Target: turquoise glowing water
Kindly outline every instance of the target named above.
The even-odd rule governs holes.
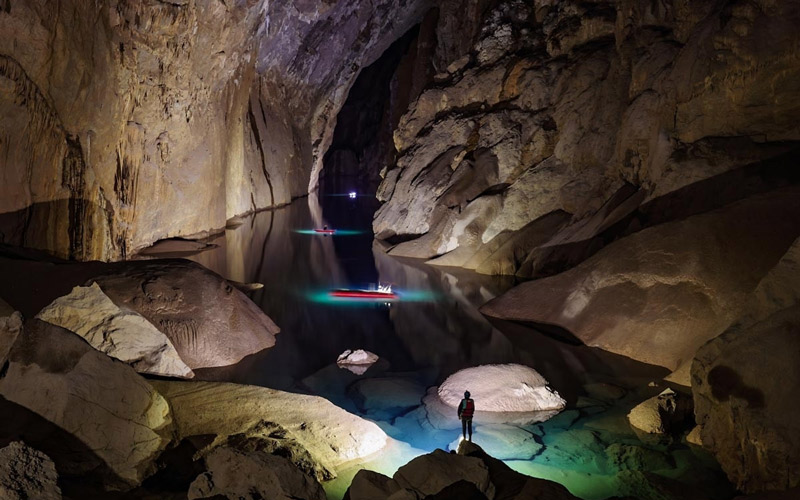
[[[378,423],[402,448],[378,462],[355,466],[324,486],[331,499],[340,498],[358,467],[367,466],[388,474],[418,454],[446,447],[456,440],[461,430],[436,430],[427,423],[420,402],[427,389],[462,368],[493,363],[519,363],[536,368],[567,401],[567,411],[551,420],[517,429],[516,435],[525,437],[525,443],[502,441],[503,434],[475,422],[474,441],[505,457],[506,463],[519,472],[560,482],[576,495],[587,500],[629,495],[644,498],[682,498],[680,492],[691,489],[710,499],[731,498],[732,490],[715,463],[702,453],[677,440],[662,442],[632,432],[624,416],[634,405],[664,388],[647,386],[665,375],[665,371],[593,348],[565,344],[524,326],[501,322],[489,323],[477,310],[478,306],[512,286],[514,280],[483,276],[462,270],[436,268],[417,262],[394,259],[373,247],[370,206],[365,208],[366,198],[324,197],[322,207],[312,198],[298,200],[288,207],[256,214],[213,242],[220,246],[191,258],[235,281],[264,283],[264,288],[250,295],[281,328],[275,347],[247,358],[232,368],[196,371],[198,378],[231,381],[319,395],[347,410]],[[397,301],[332,299],[328,291],[337,288],[373,289],[378,283],[389,284],[400,294]],[[365,349],[379,355],[381,360],[360,376],[338,367],[334,361],[346,349]],[[602,381],[631,389],[621,400],[591,398],[585,384]],[[325,237],[308,229],[322,226],[347,228],[347,232]]]

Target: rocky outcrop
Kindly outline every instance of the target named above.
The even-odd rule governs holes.
[[[61,491],[57,483],[58,477],[54,463],[47,455],[30,447],[19,441],[15,441],[0,450],[0,498],[11,500],[25,500],[29,499],[46,500],[58,500],[62,498]]]
[[[107,0],[92,4],[71,0],[54,7],[42,1],[3,6],[0,31],[6,35],[0,42],[0,137],[3,178],[0,184],[0,240],[45,249],[64,257],[83,259],[120,259],[161,238],[191,235],[223,227],[230,217],[253,210],[287,203],[315,186],[323,154],[330,143],[337,114],[361,68],[376,59],[387,46],[420,20],[434,2],[393,0],[344,2],[240,2]]]
[[[699,346],[724,331],[741,315],[751,293],[794,241],[798,229],[794,222],[800,215],[800,189],[792,187],[745,199],[714,211],[646,229],[611,244],[578,266],[556,276],[524,283],[482,307],[481,312],[496,317],[558,326],[568,330],[584,343],[674,370],[691,359]]]
[[[4,317],[0,316],[0,363],[4,364],[8,357],[10,351],[16,341],[19,334],[22,329],[23,320],[22,315],[18,312],[13,312]]]
[[[713,453],[730,479],[742,491],[749,493],[767,490],[781,490],[797,487],[800,482],[800,426],[796,417],[796,397],[794,389],[800,381],[800,366],[797,362],[797,354],[800,350],[800,338],[797,334],[800,323],[800,306],[796,306],[773,313],[761,321],[749,326],[737,325],[703,346],[697,353],[691,371],[696,415],[702,446]]]
[[[212,446],[224,443],[229,436],[244,433],[251,437],[262,434],[267,438],[273,429],[263,422],[275,424],[281,428],[284,435],[300,444],[330,478],[338,466],[351,460],[364,457],[381,450],[386,444],[388,439],[385,433],[376,425],[344,411],[323,398],[289,393],[260,387],[224,383],[153,381],[152,383],[169,401],[180,437],[210,435],[216,437]]]
[[[797,87],[789,83],[800,76],[792,50],[799,37],[793,26],[800,16],[797,6],[734,2],[722,5],[708,0],[686,9],[682,2],[654,5],[644,0],[598,2],[503,1],[486,13],[469,55],[441,71],[405,114],[393,136],[398,160],[385,171],[377,196],[384,203],[373,221],[376,235],[390,243],[390,254],[436,259],[432,263],[463,266],[483,272],[543,276],[571,267],[614,239],[653,224],[712,209],[750,193],[786,182],[791,164],[796,163],[800,126],[796,106],[782,103],[798,101]],[[754,166],[763,170],[750,182],[734,182],[725,174]]]
[[[183,361],[191,368],[224,366],[234,364],[246,356],[273,346],[279,329],[251,300],[225,280],[196,263],[180,260],[143,262],[123,267],[115,272],[94,278],[104,293],[121,308],[136,311],[163,332],[174,346]]]
[[[37,315],[39,319],[77,333],[98,350],[131,365],[137,372],[191,379],[193,372],[181,359],[169,339],[142,316],[136,313],[122,311],[106,296],[97,284],[86,287],[75,287],[71,293],[54,301]]]
[[[74,476],[88,474],[112,487],[122,488],[137,484],[149,473],[155,459],[171,439],[172,422],[167,401],[130,367],[114,360],[94,349],[80,337],[59,327],[35,319],[26,322],[10,352],[0,380],[0,395],[4,416],[23,414],[4,424],[4,432],[25,435],[31,445],[47,453],[59,465],[59,473]]]
[[[202,474],[191,484],[188,494],[190,500],[219,496],[247,500],[272,499],[285,499],[323,500],[327,498],[322,487],[317,481],[300,471],[285,458],[263,452],[244,453],[231,448],[221,447],[210,453],[205,460],[209,471]]]
[[[563,486],[556,483],[523,475],[513,471],[503,463],[487,454],[477,445],[463,441],[456,452],[447,453],[440,450],[418,457],[398,469],[392,478],[371,471],[363,470],[357,473],[345,496],[345,500],[373,500],[419,498],[444,500],[471,499],[506,500],[532,498],[575,499]]]

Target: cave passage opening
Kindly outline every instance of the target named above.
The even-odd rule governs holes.
[[[354,192],[365,209],[369,207],[373,213],[378,206],[376,195],[381,179],[381,171],[395,162],[395,150],[393,140],[393,133],[409,103],[417,97],[433,77],[432,54],[433,49],[432,30],[427,28],[427,21],[413,27],[390,45],[375,61],[361,71],[349,92],[346,100],[338,114],[331,144],[323,159],[323,168],[320,173],[319,192],[324,198],[339,195],[352,199]]]

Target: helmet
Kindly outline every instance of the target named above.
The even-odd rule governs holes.
[[[469,391],[465,391],[464,396],[466,398],[470,398],[470,394],[471,395]]]

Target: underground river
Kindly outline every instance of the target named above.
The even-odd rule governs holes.
[[[575,343],[566,332],[541,332],[525,325],[488,321],[476,308],[514,285],[514,278],[485,276],[460,269],[440,268],[388,256],[373,246],[371,223],[374,207],[368,199],[312,195],[279,209],[260,212],[243,219],[243,223],[210,240],[217,247],[187,257],[234,281],[264,283],[264,287],[249,295],[281,328],[275,346],[227,368],[196,370],[198,379],[230,381],[318,395],[349,411],[373,421],[405,446],[398,460],[356,464],[325,485],[330,499],[340,499],[358,467],[373,468],[388,475],[415,455],[445,448],[457,440],[461,430],[436,430],[427,423],[420,401],[427,390],[462,368],[493,363],[520,363],[538,370],[568,403],[564,412],[546,422],[518,428],[486,427],[476,420],[474,440],[519,472],[560,482],[574,494],[588,500],[620,496],[643,498],[730,498],[734,491],[713,459],[681,438],[660,439],[634,434],[624,417],[634,405],[662,391],[667,370]],[[406,294],[393,304],[337,302],[326,299],[331,288],[362,288],[387,283]],[[346,349],[366,349],[381,359],[361,376],[336,366],[336,359]],[[331,236],[309,234],[308,230],[325,225],[348,231]]]

